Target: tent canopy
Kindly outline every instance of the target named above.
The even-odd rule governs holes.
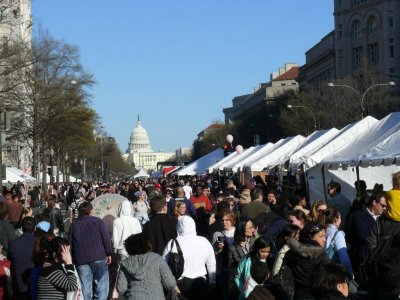
[[[218,172],[220,166],[228,162],[234,158],[235,157],[239,155],[240,154],[236,151],[234,151],[227,156],[223,158],[214,164],[208,167],[208,173]]]
[[[138,173],[135,176],[134,174],[134,178],[149,178],[150,176],[144,169],[140,169]]]
[[[219,166],[219,170],[231,171],[232,169],[237,163],[242,161],[260,149],[265,145],[259,145],[254,147],[252,146],[247,149],[246,149],[241,153],[233,158],[227,162]]]
[[[306,138],[300,135],[296,135],[298,136],[290,137],[286,138],[279,146],[275,147],[269,151],[260,159],[245,165],[244,166],[252,171],[261,171],[265,169],[270,169],[278,165],[285,163],[290,158],[291,154],[295,152],[302,144],[306,139]]]
[[[272,144],[274,143],[269,143],[262,145],[256,147],[252,153],[245,158],[239,161],[234,165],[232,166],[232,170],[233,172],[240,171],[243,167],[244,165],[248,163],[253,162],[261,158],[272,149],[274,149],[276,146],[281,144],[284,140],[282,139],[277,142],[278,143]]]
[[[372,148],[376,148],[377,144],[382,143],[381,146],[386,145],[385,141],[400,130],[400,113],[391,113],[380,121],[373,124],[368,128],[368,130],[353,136],[351,142],[347,143],[337,152],[331,154],[323,159],[322,162],[327,168],[338,169],[340,165],[353,166],[358,166],[360,162],[362,155]]]
[[[173,175],[183,176],[188,175],[198,175],[203,174],[207,172],[207,168],[213,164],[214,164],[219,161],[224,157],[224,151],[221,147],[207,154],[193,162],[181,169],[180,169],[173,173]]]
[[[350,124],[340,130],[334,138],[330,142],[323,146],[311,155],[303,158],[306,159],[306,167],[311,168],[315,166],[320,163],[323,159],[331,154],[336,152],[352,142],[357,136],[359,136],[365,132],[369,131],[378,120],[368,115],[367,117],[355,123]]]

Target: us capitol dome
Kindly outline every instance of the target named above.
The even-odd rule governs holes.
[[[175,156],[174,152],[155,152],[151,149],[151,145],[149,136],[146,130],[142,125],[138,115],[136,126],[132,131],[128,145],[128,148],[125,155],[123,157],[130,163],[134,163],[136,169],[157,170],[157,162],[163,162]]]

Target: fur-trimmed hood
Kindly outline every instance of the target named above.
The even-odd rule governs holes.
[[[291,249],[299,254],[304,257],[315,257],[319,256],[324,253],[325,250],[321,247],[319,245],[315,244],[311,240],[307,241],[300,242],[294,238],[289,238],[288,243],[289,248]]]

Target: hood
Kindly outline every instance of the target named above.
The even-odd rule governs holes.
[[[155,267],[156,265],[157,254],[150,252],[145,254],[129,256],[121,262],[121,266],[136,280],[143,280],[147,275],[148,270]]]
[[[133,216],[133,211],[131,202],[129,200],[125,200],[119,205],[118,210],[118,217],[129,216]]]
[[[196,228],[194,220],[189,216],[183,216],[179,218],[177,225],[177,232],[179,236],[192,235],[196,235]]]
[[[288,243],[289,248],[300,254],[301,256],[306,257],[315,257],[320,255],[324,253],[325,250],[321,247],[315,243],[315,245],[312,240],[305,240],[302,242],[300,242],[294,238],[289,238]]]

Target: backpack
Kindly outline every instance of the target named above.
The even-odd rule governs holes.
[[[284,259],[282,263],[281,267],[276,275],[269,280],[269,284],[271,284],[271,289],[273,293],[276,297],[276,299],[287,300],[292,300],[294,296],[295,290],[295,284],[294,277],[293,273],[291,269],[287,264]]]
[[[338,229],[334,234],[332,239],[329,245],[326,250],[326,252],[329,257],[332,261],[333,262],[338,262],[338,261],[336,253],[334,244],[336,236],[339,231]]]
[[[171,248],[168,254],[169,256],[168,264],[173,274],[176,279],[179,279],[183,273],[184,267],[184,259],[182,251],[178,242],[176,239],[172,239],[171,246]],[[173,247],[175,242],[176,246],[178,252],[172,252]]]
[[[274,212],[272,211],[268,212],[265,212],[258,215],[254,220],[255,225],[258,227],[258,233],[261,234],[266,234],[269,229],[270,229],[272,224],[276,219],[280,219],[281,217]]]

